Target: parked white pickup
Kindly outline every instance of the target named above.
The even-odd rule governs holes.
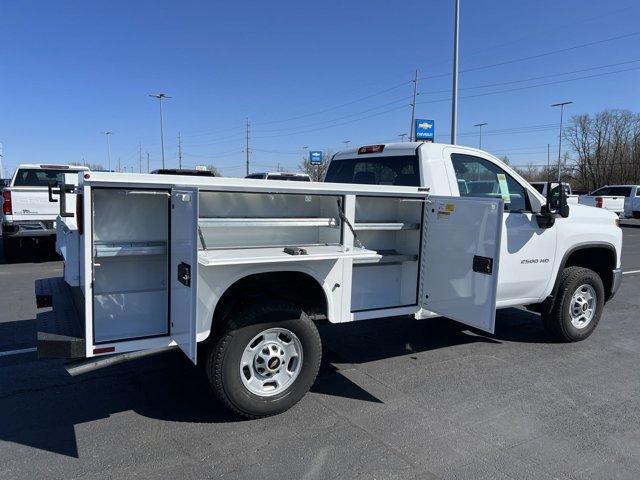
[[[558,182],[529,182],[533,187],[546,198],[547,198],[549,184],[551,187],[551,194],[553,195],[557,194]],[[573,195],[570,184],[564,182],[562,183],[567,199],[567,203],[572,204],[578,204],[578,195]]]
[[[9,259],[15,256],[26,240],[37,241],[44,239],[53,239],[56,232],[55,221],[59,212],[58,197],[59,193],[58,184],[64,183],[64,173],[76,173],[90,170],[83,166],[22,164],[17,167],[9,185],[2,190],[2,234],[4,254]],[[50,185],[54,185],[55,189],[50,189]]]
[[[627,215],[627,200],[631,195],[632,191],[635,187],[631,186],[617,185],[611,186],[604,186],[592,192],[588,195],[580,195],[578,200],[580,204],[600,208],[611,211],[621,217],[632,215]]]
[[[487,332],[494,332],[496,308],[521,305],[542,313],[545,327],[564,342],[586,339],[596,327],[606,301],[616,292],[621,278],[620,261],[622,234],[612,213],[562,202],[562,195],[552,205],[507,165],[486,152],[459,146],[407,142],[363,147],[334,155],[325,180],[348,184],[129,174],[89,173],[80,178],[77,218],[59,242],[74,242],[74,248],[65,248],[65,271],[77,271],[82,316],[77,334],[61,331],[62,318],[47,323],[49,330],[38,329],[39,356],[84,357],[71,371],[83,371],[176,345],[193,361],[203,360],[212,387],[225,404],[242,415],[253,418],[285,411],[300,399],[314,382],[321,359],[321,342],[313,320],[325,319],[331,323],[413,314],[419,318],[445,316]],[[55,298],[39,287],[38,303],[55,307],[37,318],[59,314]]]

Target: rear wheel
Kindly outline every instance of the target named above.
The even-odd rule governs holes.
[[[307,392],[315,380],[320,364],[322,350],[320,337],[314,324],[298,306],[284,302],[269,301],[241,307],[231,312],[227,319],[227,330],[220,337],[209,353],[206,368],[208,377],[218,397],[233,411],[248,418],[257,418],[284,412],[300,400]]]
[[[602,281],[597,273],[589,269],[581,267],[567,267],[561,274],[559,286],[551,312],[542,314],[543,324],[547,330],[562,341],[573,342],[585,339],[594,331],[600,319],[603,310],[605,293]]]

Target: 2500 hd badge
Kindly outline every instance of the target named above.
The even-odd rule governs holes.
[[[549,258],[541,258],[539,259],[525,259],[521,260],[521,264],[532,264],[543,263],[547,263],[550,261]]]

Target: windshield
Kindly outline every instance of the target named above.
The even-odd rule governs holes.
[[[399,156],[358,158],[332,161],[325,177],[325,182],[334,183],[344,183],[409,186],[419,186],[420,182],[417,156]]]
[[[62,170],[50,169],[19,169],[16,174],[13,186],[20,187],[20,186],[35,187],[47,187],[52,182],[58,182],[63,183],[65,173],[77,173],[79,170],[66,169]]]

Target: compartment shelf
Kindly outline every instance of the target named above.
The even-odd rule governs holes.
[[[372,258],[358,258],[354,259],[354,264],[361,265],[367,265],[394,264],[406,262],[417,261],[419,256],[416,254],[401,254],[394,250],[378,250],[376,256]]]
[[[343,258],[366,259],[375,259],[378,253],[374,251],[358,248],[347,250],[342,246],[337,245],[307,246],[301,245],[307,251],[308,255],[291,255],[284,252],[282,247],[251,248],[199,251],[198,256],[199,264],[205,266],[269,263],[274,262],[287,262],[310,261],[327,260]]]
[[[338,221],[334,218],[303,217],[293,218],[259,218],[255,217],[249,218],[242,218],[237,217],[233,218],[199,218],[198,225],[202,228],[229,227],[271,227],[275,226],[284,227],[290,226],[293,227],[323,227],[338,228]]]
[[[159,255],[163,255],[167,253],[167,247],[166,242],[159,241],[157,242],[103,242],[94,244],[94,257],[101,258],[128,256]]]
[[[421,227],[418,223],[396,222],[356,222],[354,225],[354,229],[357,231],[390,231],[413,230],[417,230]]]

